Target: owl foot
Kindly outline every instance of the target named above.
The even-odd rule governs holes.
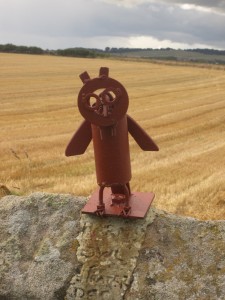
[[[105,205],[103,204],[99,205],[97,205],[97,210],[95,212],[96,215],[99,216],[103,216],[105,213]]]

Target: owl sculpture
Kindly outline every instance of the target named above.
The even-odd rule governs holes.
[[[71,156],[83,154],[92,140],[93,142],[97,181],[99,188],[90,198],[81,212],[95,214],[101,216],[116,215],[124,217],[139,218],[143,218],[149,208],[154,197],[154,193],[132,193],[130,188],[131,172],[130,154],[129,149],[128,133],[130,133],[142,150],[147,151],[159,151],[158,147],[152,139],[127,113],[129,101],[127,92],[121,83],[109,77],[109,68],[102,67],[97,78],[91,79],[86,71],[80,75],[83,85],[78,96],[78,107],[80,112],[84,119],[80,126],[73,136],[66,149],[65,156]]]

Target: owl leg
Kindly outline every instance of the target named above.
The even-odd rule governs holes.
[[[104,215],[105,211],[105,205],[103,201],[103,192],[105,187],[104,185],[100,185],[99,194],[99,202],[97,206],[97,209],[95,213],[100,216]]]
[[[130,186],[128,182],[127,185],[126,183],[123,187],[124,189],[125,201],[125,205],[121,213],[121,215],[128,216],[130,212],[131,208],[129,204],[130,192]]]
[[[129,195],[131,195],[130,183],[128,183],[130,182],[126,183],[127,189],[128,187]]]

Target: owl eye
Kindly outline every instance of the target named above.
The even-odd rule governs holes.
[[[113,87],[105,89],[101,94],[102,99],[103,98],[105,102],[111,104],[117,102],[120,98],[121,94],[121,90],[118,88],[111,88]]]
[[[89,110],[95,111],[99,109],[100,103],[100,101],[99,96],[93,93],[89,93],[89,94],[84,95],[83,100],[84,103],[86,108]]]

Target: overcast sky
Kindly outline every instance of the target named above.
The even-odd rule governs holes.
[[[208,48],[225,49],[225,1],[219,0],[164,0],[160,1],[156,0],[0,0],[0,44],[13,43],[19,45],[39,46],[45,49],[53,49],[73,47],[103,48],[107,47],[163,48],[167,47],[176,48]]]

